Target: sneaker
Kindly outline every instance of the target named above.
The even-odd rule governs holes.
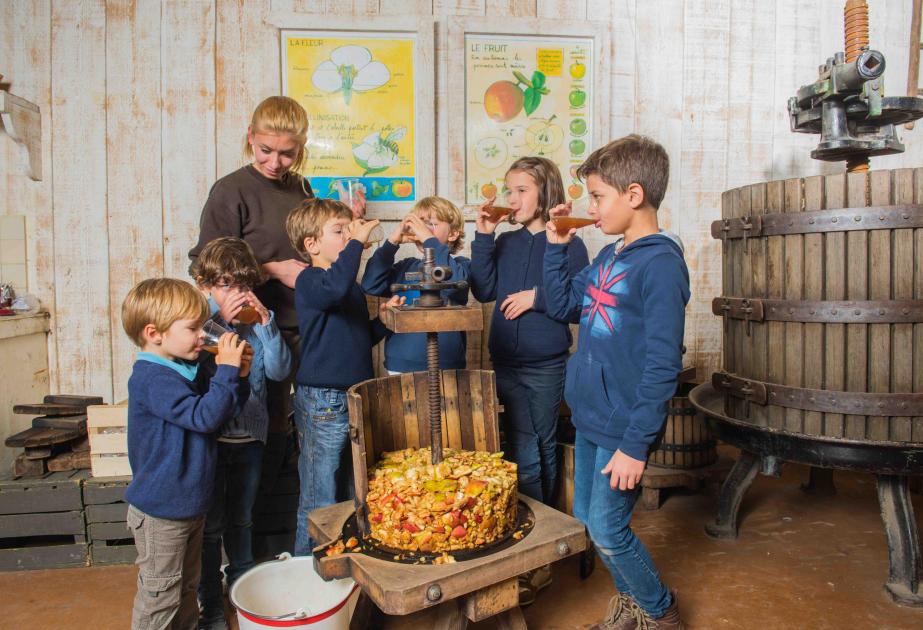
[[[610,599],[606,615],[604,619],[599,623],[592,626],[589,630],[635,630],[639,627],[637,617],[640,609],[631,597],[626,594],[618,593]]]
[[[637,608],[638,630],[685,630],[685,626],[679,615],[678,608],[678,604],[674,593],[672,603],[662,616],[655,619],[639,607]]]
[[[552,581],[550,564],[525,573],[519,576],[519,606],[528,606],[534,602],[539,591],[551,585]]]

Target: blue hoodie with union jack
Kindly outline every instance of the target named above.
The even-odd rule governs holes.
[[[682,347],[684,331],[685,306],[690,296],[688,271],[679,245],[665,234],[655,234],[638,239],[616,252],[616,244],[607,245],[591,264],[575,276],[568,274],[567,245],[548,244],[544,258],[544,281],[548,314],[557,319],[573,321],[579,314],[580,325],[577,349],[567,363],[565,398],[572,411],[575,426],[590,442],[611,450],[619,450],[635,459],[646,461],[649,449],[664,425],[669,400],[675,394],[677,377],[682,368]]]

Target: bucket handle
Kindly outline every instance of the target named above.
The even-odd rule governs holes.
[[[275,616],[259,615],[260,618],[268,620],[276,621],[289,619],[293,620],[302,619],[308,617],[308,613],[303,609],[298,609],[297,611]],[[277,561],[283,562],[292,558],[291,554],[287,552],[283,552],[275,557]]]

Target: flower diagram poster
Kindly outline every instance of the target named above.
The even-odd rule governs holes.
[[[583,185],[575,177],[576,168],[586,158],[593,133],[593,39],[577,37],[558,37],[550,38],[480,34],[465,34],[465,78],[466,140],[465,204],[479,204],[496,194],[501,205],[506,170],[517,158],[525,156],[543,156],[556,163],[561,170],[568,199],[579,199],[585,194]]]
[[[316,196],[323,198],[337,198],[344,185],[359,180],[369,202],[411,202],[416,198],[415,159],[414,37],[400,34],[345,32],[282,31],[283,68],[283,93],[298,101],[306,110],[309,120],[307,140],[308,159],[303,176],[307,177]]]

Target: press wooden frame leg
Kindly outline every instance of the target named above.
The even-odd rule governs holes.
[[[433,630],[465,630],[468,625],[468,619],[464,614],[462,602],[458,599],[454,599],[443,603],[437,606],[433,611],[432,626]]]
[[[908,478],[904,476],[879,474],[877,478],[877,486],[881,515],[885,530],[889,553],[889,577],[885,587],[889,594],[895,602],[904,605],[918,607],[923,606],[923,593],[921,593],[921,581],[923,577],[923,563],[921,557],[920,541],[909,493]]]
[[[737,517],[742,499],[760,468],[761,459],[758,455],[742,450],[739,457],[723,483],[719,497],[718,510],[715,522],[706,524],[705,531],[710,537],[717,538],[732,539],[737,537],[738,533]]]

